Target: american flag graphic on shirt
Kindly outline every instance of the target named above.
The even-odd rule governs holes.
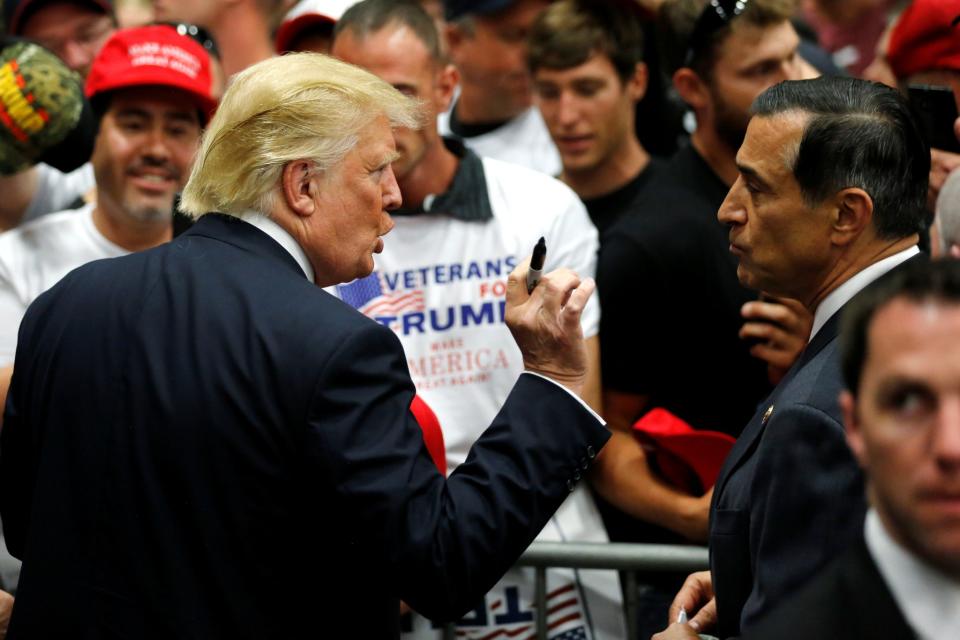
[[[408,312],[424,311],[425,307],[423,289],[417,289],[390,291],[382,276],[379,272],[375,271],[368,276],[354,281],[348,284],[337,286],[337,291],[341,299],[369,317],[393,316]]]
[[[590,640],[585,624],[585,620],[576,585],[572,583],[568,583],[546,593],[548,640]],[[457,637],[466,640],[536,640],[536,622],[516,626],[512,628],[502,627],[492,631],[488,628],[481,631],[458,628],[456,632]],[[504,604],[500,599],[490,605],[491,612],[497,612]],[[535,605],[531,604],[531,610],[535,609]]]

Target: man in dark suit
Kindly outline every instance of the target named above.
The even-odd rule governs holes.
[[[398,597],[437,620],[458,617],[509,568],[588,468],[607,437],[606,428],[575,395],[583,386],[586,356],[578,318],[594,286],[566,270],[551,272],[528,294],[522,266],[509,277],[505,316],[524,355],[525,370],[500,413],[448,481],[435,470],[409,408],[414,391],[402,350],[392,331],[364,317],[318,288],[368,275],[392,222],[387,212],[401,203],[391,164],[396,157],[391,126],[417,126],[415,103],[367,72],[320,55],[302,54],[265,61],[235,76],[207,132],[182,199],[184,210],[200,218],[190,231],[156,250],[82,266],[36,300],[24,318],[2,436],[0,508],[10,550],[25,561],[9,638],[388,638],[398,636]]]
[[[837,398],[842,388],[837,341],[838,312],[863,286],[917,254],[918,232],[922,224],[930,153],[902,97],[894,90],[855,79],[823,78],[778,84],[759,96],[753,106],[754,114],[737,157],[739,176],[719,211],[719,219],[730,227],[731,250],[738,258],[738,278],[749,287],[800,300],[815,315],[811,339],[796,363],[760,407],[729,454],[716,484],[710,519],[710,571],[690,576],[675,600],[670,615],[677,620],[681,607],[693,615],[690,624],[675,624],[657,638],[697,637],[695,631],[713,628],[724,638],[742,633],[858,536],[865,510],[862,477],[846,445]]]
[[[783,640],[869,638],[960,638],[960,261],[910,263],[867,288],[844,310],[842,334],[843,370],[848,390],[841,396],[847,439],[869,482],[871,507],[858,541],[805,587],[753,627],[747,638]]]

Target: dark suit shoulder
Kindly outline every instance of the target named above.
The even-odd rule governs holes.
[[[804,405],[822,413],[839,425],[841,417],[838,396],[843,387],[842,373],[840,367],[838,351],[839,347],[838,340],[835,336],[815,355],[798,369],[795,376],[791,378],[778,397],[778,408],[791,404]]]
[[[848,640],[854,638],[883,638],[887,640],[910,640],[916,637],[909,627],[861,538],[813,579],[743,634],[743,640]]]
[[[178,286],[196,295],[194,312],[215,317],[221,311],[248,308],[251,317],[263,317],[265,321],[256,323],[256,328],[266,330],[272,328],[285,335],[297,336],[298,340],[313,335],[321,338],[324,349],[357,332],[379,333],[399,344],[390,330],[365,316],[307,279],[298,266],[292,266],[273,255],[253,252],[218,239],[195,235],[178,237],[173,242],[145,251],[121,257],[95,261],[82,266],[72,272],[48,292],[61,304],[60,298],[82,298],[85,307],[99,307],[120,299],[139,300],[144,304],[159,295],[165,297],[163,289]]]

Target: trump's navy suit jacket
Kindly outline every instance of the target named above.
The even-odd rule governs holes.
[[[533,539],[605,442],[608,433],[576,400],[552,383],[524,373],[491,427],[448,481],[436,471],[408,408],[414,392],[400,344],[393,333],[311,284],[291,256],[272,239],[247,223],[211,213],[174,242],[140,254],[91,263],[71,273],[32,305],[23,320],[0,449],[0,506],[8,547],[25,562],[9,638],[390,638],[398,634],[398,596],[429,617],[454,618],[472,606]]]
[[[724,463],[716,483],[710,518],[710,564],[717,604],[720,638],[734,637],[787,596],[860,535],[866,508],[862,475],[846,443],[838,397],[843,387],[838,348],[839,312],[822,327],[784,379],[759,408],[738,439]]]

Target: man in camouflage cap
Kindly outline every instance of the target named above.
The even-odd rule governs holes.
[[[36,44],[11,39],[5,41],[0,52],[0,174],[8,175],[24,170],[38,162],[45,162],[62,171],[71,171],[85,162],[92,151],[95,121],[83,94],[79,76],[70,70],[54,55]]]

